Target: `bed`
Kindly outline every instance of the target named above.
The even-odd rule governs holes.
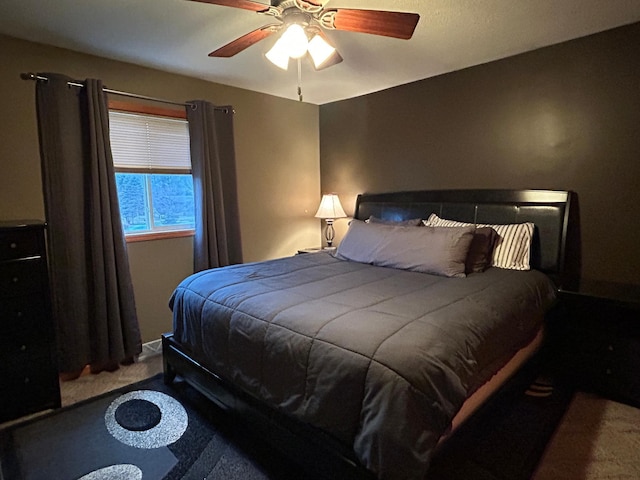
[[[179,375],[225,410],[241,419],[269,443],[310,464],[321,478],[425,478],[432,453],[467,417],[534,354],[542,343],[545,315],[554,305],[556,288],[566,277],[565,263],[571,192],[534,190],[441,190],[358,195],[353,222],[336,254],[322,252],[199,272],[187,278],[176,288],[170,302],[174,315],[174,331],[162,337],[166,383]],[[492,267],[471,273],[469,265],[459,265],[462,250],[466,259],[478,227],[491,225],[500,232],[494,253],[505,234],[502,225],[531,227],[526,250],[526,267],[502,268]],[[424,261],[436,247],[423,248],[426,241],[445,245],[445,260],[439,252],[431,263]],[[403,225],[415,220],[433,222],[424,227]],[[416,251],[422,258],[415,266]]]

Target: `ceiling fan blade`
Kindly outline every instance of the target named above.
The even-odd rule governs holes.
[[[218,5],[232,7],[258,12],[263,11],[268,9],[268,5],[266,5],[248,0],[190,0],[193,1]]]
[[[233,56],[254,44],[269,36],[279,29],[277,25],[267,25],[255,30],[240,37],[225,45],[210,53],[208,56],[213,57],[223,57],[227,58]]]
[[[420,17],[419,14],[401,12],[366,10],[344,9],[337,9],[335,12],[334,23],[334,28],[338,30],[351,31],[391,37],[403,39],[410,39],[412,36]]]

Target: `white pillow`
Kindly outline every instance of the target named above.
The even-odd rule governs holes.
[[[371,223],[367,224],[358,220],[353,220],[350,225],[336,252],[336,257],[357,262],[452,277],[465,277],[465,262],[476,226],[452,228],[397,226]]]
[[[515,224],[477,224],[476,227],[491,227],[497,232],[499,237],[494,247],[492,258],[492,266],[499,268],[518,270],[530,270],[530,252],[534,229],[534,224],[530,222]],[[474,224],[443,219],[439,218],[436,214],[431,214],[428,219],[424,222],[425,226],[454,227],[469,226]]]

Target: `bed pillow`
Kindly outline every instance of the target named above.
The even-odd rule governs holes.
[[[466,273],[479,273],[484,272],[492,264],[494,247],[500,235],[490,226],[476,228],[466,261]],[[449,220],[440,219],[437,215],[433,214],[422,224],[426,225],[434,225],[442,227],[456,227],[472,225],[467,223]]]
[[[497,232],[498,236],[493,249],[491,266],[499,268],[518,270],[530,270],[530,252],[534,229],[534,224],[530,222],[515,224],[477,224],[476,228],[489,227],[493,228]],[[436,214],[431,214],[428,219],[424,222],[425,226],[456,227],[471,225],[474,224],[443,219],[439,218]]]
[[[451,277],[465,277],[465,262],[476,226],[452,228],[427,227],[419,228],[370,223],[354,220],[350,225],[348,230],[337,249],[336,256],[341,259],[376,265]]]
[[[497,232],[492,227],[481,227],[476,229],[470,246],[465,265],[465,271],[467,274],[472,273],[480,273],[485,271],[492,263],[492,257],[495,244],[498,238]]]
[[[372,215],[364,222],[369,223],[374,223],[391,225],[402,226],[423,226],[423,221],[419,218],[404,220],[387,220],[376,217]]]

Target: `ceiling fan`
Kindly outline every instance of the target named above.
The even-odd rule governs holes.
[[[289,58],[301,58],[308,55],[314,68],[318,70],[326,68],[341,62],[342,58],[329,41],[323,29],[357,32],[403,39],[410,39],[420,18],[418,14],[401,12],[336,8],[334,9],[324,7],[328,0],[272,0],[269,5],[249,0],[190,0],[205,3],[233,7],[253,11],[273,18],[279,22],[266,25],[244,35],[210,53],[210,57],[232,57],[254,44],[272,35],[282,31],[283,33],[266,55],[271,62],[284,70],[288,68]]]

